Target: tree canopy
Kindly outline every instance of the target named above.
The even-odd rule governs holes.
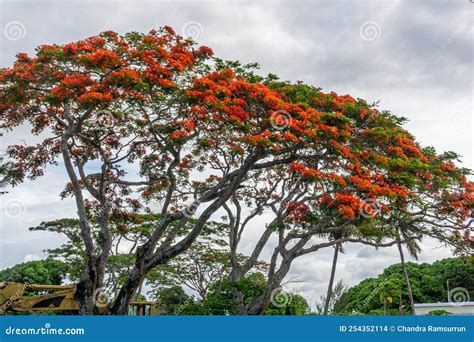
[[[9,268],[4,269],[0,271],[0,281],[13,281],[34,284],[57,285],[61,285],[66,278],[68,265],[59,260],[50,258],[43,260],[38,260],[21,263]]]

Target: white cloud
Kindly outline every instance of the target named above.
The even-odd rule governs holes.
[[[31,261],[40,260],[41,258],[42,257],[36,254],[28,254],[24,257],[23,262],[27,262]]]

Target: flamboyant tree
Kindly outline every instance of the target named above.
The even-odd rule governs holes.
[[[166,27],[158,32],[152,31],[148,34],[131,33],[122,37],[111,31],[79,42],[62,45],[45,45],[38,48],[35,58],[20,53],[13,67],[2,70],[0,75],[1,127],[8,130],[26,124],[41,141],[36,144],[21,144],[7,147],[7,155],[14,160],[9,177],[14,185],[26,178],[34,179],[42,175],[47,164],[58,164],[60,160],[70,179],[61,195],[74,197],[81,225],[81,236],[85,244],[88,262],[77,288],[83,313],[92,313],[94,292],[103,285],[105,267],[112,241],[109,226],[110,217],[131,215],[135,211],[147,209],[147,203],[153,199],[162,200],[163,220],[148,245],[140,250],[140,258],[152,256],[159,238],[163,235],[170,222],[184,216],[178,209],[184,204],[178,202],[187,195],[174,193],[178,183],[183,181],[187,159],[181,153],[187,139],[196,138],[200,135],[191,117],[186,120],[184,113],[191,109],[184,104],[184,90],[212,51],[205,46],[193,51],[192,42],[175,35],[171,28]],[[133,291],[144,275],[142,258],[125,292]],[[95,240],[91,232],[91,222],[96,222],[101,226],[100,237]],[[119,307],[123,313],[130,296],[123,293]],[[127,174],[132,167],[138,171],[131,175]]]
[[[24,125],[30,128],[36,140],[7,147],[7,154],[11,161],[8,178],[13,185],[42,176],[48,164],[61,164],[70,179],[61,195],[75,200],[87,262],[76,290],[83,314],[94,313],[94,295],[103,287],[107,263],[112,245],[111,222],[135,217],[139,213],[153,210],[160,215],[151,232],[137,247],[133,265],[114,302],[111,313],[125,315],[129,302],[151,270],[185,252],[198,237],[213,214],[222,208],[227,212],[231,227],[229,235],[231,280],[237,280],[253,268],[269,238],[275,234],[279,240],[271,260],[266,290],[243,313],[261,313],[296,257],[342,242],[361,242],[376,246],[391,245],[399,240],[384,242],[382,238],[392,238],[394,226],[400,226],[410,239],[430,234],[446,240],[446,230],[465,228],[466,221],[472,213],[472,184],[466,180],[467,170],[456,168],[453,162],[454,154],[437,155],[432,149],[420,147],[400,125],[402,121],[387,113],[381,113],[363,101],[333,93],[325,94],[313,87],[279,82],[273,77],[262,79],[238,64],[211,59],[212,51],[206,47],[194,48],[194,43],[175,34],[170,27],[146,34],[130,33],[123,36],[109,32],[70,44],[40,46],[34,57],[19,53],[14,66],[0,70],[0,128],[8,131]],[[265,209],[274,215],[247,261],[237,260],[239,242],[250,221],[259,218]],[[342,230],[344,237],[312,245],[313,236],[322,236]],[[92,225],[101,227],[97,235],[92,234]]]
[[[241,236],[252,220],[259,224],[267,209],[274,213],[273,219],[268,222],[249,259],[241,265],[234,260],[231,279],[237,280],[244,275],[266,246],[271,245],[270,237],[277,235],[278,242],[271,259],[267,290],[261,297],[243,309],[242,313],[262,313],[289,270],[294,259],[322,248],[347,242],[359,242],[379,247],[397,245],[401,242],[413,245],[414,241],[428,235],[458,248],[466,247],[466,239],[452,239],[460,236],[460,231],[465,231],[469,240],[469,229],[472,225],[473,185],[465,178],[471,171],[455,167],[454,162],[458,157],[455,153],[436,154],[433,148],[422,148],[402,126],[403,120],[386,112],[380,112],[363,101],[335,94],[323,94],[317,89],[301,84],[288,84],[271,77],[261,81],[272,89],[284,94],[287,102],[305,109],[304,113],[292,114],[285,112],[285,124],[279,127],[278,137],[294,139],[295,143],[302,143],[309,132],[315,134],[313,144],[307,144],[290,164],[258,171],[249,187],[238,189],[226,208],[231,228],[230,241],[231,251],[237,251]],[[255,144],[273,144],[271,136],[266,142],[256,141]],[[306,125],[310,119],[315,130],[308,130]],[[249,213],[243,212],[242,207],[253,208]],[[326,241],[313,239],[326,235]],[[400,240],[399,231],[404,238]]]

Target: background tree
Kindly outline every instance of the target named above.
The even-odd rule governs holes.
[[[472,257],[442,259],[431,264],[417,264],[410,262],[406,263],[410,276],[414,299],[415,303],[424,303],[449,302],[447,284],[449,282],[451,289],[457,287],[464,288],[471,299],[474,294],[474,269]],[[383,297],[381,301],[379,296],[392,297],[393,303],[387,305],[389,314],[400,314],[399,308],[400,304],[409,302],[409,297],[402,270],[401,264],[395,264],[385,269],[382,274],[374,278],[366,279],[345,291],[335,305],[335,314],[351,314],[356,312],[366,314],[383,314]],[[399,293],[401,289],[401,299]]]
[[[400,241],[397,245],[400,257],[401,265],[403,272],[407,289],[409,299],[410,307],[410,311],[413,312],[414,310],[414,302],[413,293],[411,288],[411,284],[409,275],[405,260],[402,243],[401,244],[401,238],[400,231],[401,230],[397,229],[398,240]],[[422,250],[416,242],[412,240],[406,243],[407,248],[411,256],[418,260],[418,253]]]
[[[56,285],[60,285],[67,278],[67,270],[68,268],[66,264],[58,260],[49,258],[44,260],[31,261],[18,264],[12,267],[0,271],[0,281],[9,281],[35,284]]]
[[[172,315],[189,314],[190,308],[194,303],[193,298],[186,294],[182,287],[177,285],[165,288],[163,288],[156,292],[156,303],[158,307],[159,314],[164,315]]]
[[[339,252],[342,252],[342,244],[336,244],[334,247],[334,251],[332,265],[331,270],[328,287],[327,293],[325,299],[323,314],[326,315],[329,313],[329,310],[333,296],[333,292],[335,292],[335,288],[334,290],[333,287],[335,276],[338,258]]]
[[[228,245],[223,239],[222,235],[214,235],[214,237],[200,237],[188,250],[172,260],[168,263],[157,267],[150,272],[146,278],[147,286],[152,288],[150,295],[159,293],[163,287],[176,286],[183,286],[196,293],[200,299],[205,299],[208,291],[211,285],[229,276],[231,269]],[[266,263],[262,262],[258,262],[253,269],[253,271],[266,271]],[[248,258],[243,255],[239,255],[238,259],[242,261]],[[222,234],[221,230],[218,234]]]
[[[244,303],[250,303],[256,298],[264,293],[266,283],[265,276],[261,273],[252,273],[236,281],[231,281],[226,277],[212,284],[206,297],[202,300],[196,303],[194,307],[194,312],[201,315],[235,315],[241,313],[241,308],[237,306],[235,299],[236,294],[241,294]],[[268,315],[302,315],[309,314],[310,308],[305,298],[298,294],[289,292],[276,294],[272,303],[268,306],[263,314]]]
[[[347,291],[347,287],[344,283],[341,278],[331,290],[331,297],[328,299],[327,295],[322,295],[317,303],[316,302],[315,313],[321,315],[333,315],[335,312],[335,308],[336,304],[341,300],[341,296]]]
[[[248,268],[274,235],[279,242],[271,258],[266,293],[243,311],[250,313],[262,313],[269,302],[271,294],[281,283],[295,258],[327,247],[345,242],[360,242],[376,247],[395,246],[398,242],[396,227],[402,227],[407,243],[425,236],[431,236],[447,243],[452,242],[452,232],[463,231],[472,224],[472,184],[465,178],[471,171],[456,168],[453,161],[459,157],[453,153],[436,154],[433,149],[421,147],[408,132],[400,126],[405,120],[386,112],[380,112],[362,100],[335,94],[324,94],[318,89],[299,83],[278,82],[273,75],[266,79],[258,78],[272,89],[277,89],[284,93],[289,104],[303,105],[306,110],[295,118],[293,113],[285,112],[282,119],[285,124],[280,127],[281,135],[299,142],[308,121],[313,125],[316,143],[296,156],[289,169],[284,165],[257,173],[252,186],[238,189],[229,204],[225,206],[231,230],[229,240],[231,251],[237,251],[240,240],[252,220],[256,221],[269,211],[274,214],[273,220],[269,220],[248,261],[240,266],[231,256],[233,268],[230,279],[237,280],[245,274]],[[337,232],[341,238],[316,244],[313,238],[332,235]],[[248,215],[243,208],[250,208]],[[219,98],[224,104],[226,99]]]

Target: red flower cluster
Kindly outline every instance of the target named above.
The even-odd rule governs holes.
[[[290,169],[293,171],[303,175],[311,179],[316,179],[321,178],[322,174],[317,170],[305,167],[304,165],[296,162],[292,162],[290,165]]]
[[[166,145],[178,146],[192,140],[190,155],[200,160],[218,159],[221,153],[229,153],[232,164],[245,158],[256,150],[269,159],[282,160],[279,171],[290,169],[292,181],[300,177],[316,191],[336,193],[334,197],[325,194],[320,203],[345,218],[354,219],[365,197],[391,204],[409,203],[410,199],[427,192],[434,202],[439,201],[437,214],[451,214],[462,220],[472,215],[473,188],[463,177],[464,171],[456,167],[452,155],[439,156],[428,149],[422,149],[412,136],[391,116],[379,112],[363,101],[347,95],[326,94],[313,87],[300,83],[292,84],[268,78],[251,77],[243,68],[221,68],[211,63],[202,68],[202,61],[214,53],[207,47],[193,48],[193,41],[178,36],[169,26],[146,34],[119,35],[113,32],[105,32],[95,37],[64,45],[45,45],[40,47],[35,58],[20,53],[14,67],[0,70],[1,114],[1,127],[11,128],[27,122],[33,126],[32,132],[39,133],[48,127],[58,136],[64,131],[66,105],[79,118],[84,112],[91,113],[86,119],[95,124],[99,119],[90,109],[108,108],[115,114],[100,118],[101,125],[116,128],[117,132],[103,141],[110,150],[120,147],[121,139],[132,131],[146,141],[153,132]],[[16,172],[21,176],[29,172],[39,174],[43,156],[37,156],[35,163],[23,161],[31,156],[21,154]],[[147,152],[147,146],[134,147],[133,158],[139,159]],[[294,203],[292,210],[304,212],[305,208]],[[58,146],[47,147],[52,154],[58,154]],[[74,154],[81,155],[88,150],[74,149]],[[182,169],[195,163],[182,163]],[[100,157],[96,154],[87,156],[92,159]],[[168,163],[164,156],[160,165]],[[146,160],[152,164],[159,161]]]
[[[95,81],[90,78],[90,76],[84,74],[78,73],[63,77],[61,81],[61,82],[65,87],[70,88],[83,89],[88,86],[95,84]]]
[[[103,49],[105,50],[99,50],[89,54],[85,54],[80,57],[84,64],[88,66],[92,66],[97,67],[104,70],[110,68],[122,65],[122,61],[116,53],[112,51]]]
[[[304,203],[300,202],[289,202],[284,205],[284,208],[286,208],[288,212],[287,222],[292,222],[296,224],[298,224],[304,221],[309,210],[309,206]]]
[[[178,130],[173,131],[169,136],[169,139],[173,141],[178,141],[184,139],[189,135],[186,131],[178,129]]]
[[[78,97],[77,101],[82,104],[89,106],[95,106],[109,102],[113,100],[112,95],[110,94],[105,94],[91,91],[84,94]]]
[[[114,84],[118,86],[127,86],[125,87],[133,86],[139,83],[141,77],[139,72],[135,70],[127,69],[122,69],[124,70],[115,71],[111,73],[108,77],[105,82],[107,84]]]

